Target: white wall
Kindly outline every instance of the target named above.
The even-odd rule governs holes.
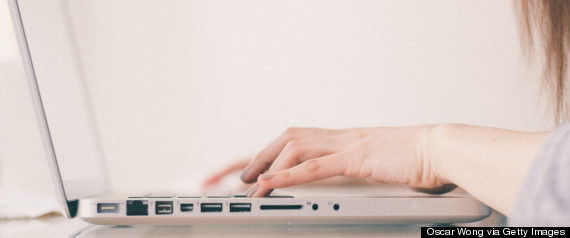
[[[52,189],[49,173],[32,105],[32,101],[30,96],[21,61],[8,8],[7,1],[0,1],[0,186],[27,188],[50,194]]]
[[[526,70],[519,52],[518,35],[510,1],[450,1],[425,1],[275,0],[214,1],[208,0],[182,1],[95,1],[69,1],[70,16],[101,134],[113,181],[117,187],[135,190],[147,185],[158,187],[168,182],[167,188],[192,189],[202,177],[230,160],[254,154],[288,126],[345,127],[456,122],[524,130],[546,129],[536,81],[536,72]],[[44,186],[47,175],[32,109],[5,3],[0,1],[0,164],[3,184],[36,188]]]

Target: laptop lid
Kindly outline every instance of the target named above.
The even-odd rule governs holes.
[[[73,29],[70,25],[66,2],[55,0],[38,1],[22,0],[8,0],[25,71],[30,89],[48,162],[51,170],[57,197],[64,214],[69,218],[74,217],[77,211],[77,199],[93,197],[109,192],[110,187],[105,160],[87,86],[83,76],[81,61],[75,43]]]

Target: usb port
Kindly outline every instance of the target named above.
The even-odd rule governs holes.
[[[192,212],[194,207],[194,204],[190,203],[189,204],[187,203],[182,203],[180,206],[180,211],[183,212]]]
[[[230,212],[251,212],[251,203],[230,203]]]
[[[155,209],[155,213],[158,215],[168,214],[172,214],[173,212],[173,202],[171,201],[157,201],[156,204]]]
[[[119,204],[117,203],[98,203],[97,206],[97,212],[100,213],[118,213],[119,211]]]
[[[201,212],[222,212],[222,203],[202,203],[201,206]]]

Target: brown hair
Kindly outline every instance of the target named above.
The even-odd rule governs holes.
[[[570,106],[566,78],[567,78],[569,54],[570,50],[570,0],[513,0],[514,4],[519,16],[521,39],[522,46],[527,56],[531,56],[535,49],[535,41],[540,41],[545,58],[543,76],[544,87],[550,91],[550,98],[552,102],[552,110],[554,114],[554,120],[556,124],[569,120]]]

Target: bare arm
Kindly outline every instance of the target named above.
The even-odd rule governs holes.
[[[430,148],[429,156],[442,179],[455,183],[486,204],[508,216],[517,192],[543,141],[548,134],[544,132],[538,133],[529,133],[492,128],[461,125],[442,125],[434,128],[431,133]]]
[[[488,205],[503,213],[508,215],[518,189],[532,161],[547,133],[530,133],[483,127],[463,125],[424,125],[418,126],[388,128],[384,127],[334,130],[311,128],[290,128],[271,143],[252,160],[241,176],[244,182],[258,182],[248,192],[248,196],[266,196],[275,188],[280,188],[336,176],[343,176],[355,178],[365,178],[376,181],[405,184],[416,188],[436,188],[451,183],[457,184]]]

